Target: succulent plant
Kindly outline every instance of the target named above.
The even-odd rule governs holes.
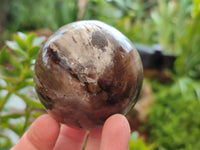
[[[45,107],[50,115],[60,122],[75,128],[80,128],[86,130],[90,130],[96,128],[101,127],[106,119],[110,116],[117,113],[126,114],[133,106],[135,104],[141,88],[143,76],[143,70],[141,61],[137,51],[131,42],[120,32],[116,29],[102,22],[93,20],[89,21],[80,21],[69,24],[62,27],[51,36],[48,39],[41,49],[38,55],[35,66],[34,75],[35,88],[42,103]]]

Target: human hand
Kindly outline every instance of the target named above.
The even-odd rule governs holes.
[[[36,119],[30,127],[28,131],[24,134],[20,140],[11,150],[79,150],[83,147],[84,140],[86,137],[86,131],[74,129],[64,125],[60,127],[59,123],[52,118],[47,114],[45,114]],[[126,118],[123,115],[117,114],[108,118],[105,123],[102,129],[94,130],[90,131],[90,132],[86,146],[85,150],[128,150],[129,141],[130,133],[130,129],[129,124]]]

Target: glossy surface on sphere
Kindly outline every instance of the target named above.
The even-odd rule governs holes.
[[[104,23],[97,21],[79,21],[62,27],[50,37],[41,49],[36,61],[34,75],[35,88],[42,103],[48,111],[55,119],[72,127],[88,130],[100,127],[109,116],[116,113],[126,114],[135,103],[140,91],[143,75],[141,60],[136,50],[130,41],[120,32],[114,28]]]

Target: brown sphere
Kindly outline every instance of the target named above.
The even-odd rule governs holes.
[[[135,103],[140,91],[143,77],[143,71],[140,58],[132,43],[120,32],[114,28],[106,24],[99,21],[80,21],[69,24],[62,27],[50,37],[41,49],[36,61],[34,73],[34,78],[35,88],[42,103],[51,115],[58,121],[73,127],[88,130],[101,127],[106,119],[110,116],[117,113],[126,114],[132,107]]]

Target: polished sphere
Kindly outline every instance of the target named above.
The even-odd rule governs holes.
[[[64,26],[54,33],[46,42],[41,49],[38,55],[35,66],[34,77],[35,88],[41,102],[45,107],[50,115],[60,122],[72,127],[86,130],[90,130],[96,128],[101,127],[108,117],[116,113],[125,114],[131,109],[136,102],[141,88],[143,76],[143,70],[140,58],[137,51],[131,42],[120,32],[114,28],[106,24],[99,21],[79,21]]]

